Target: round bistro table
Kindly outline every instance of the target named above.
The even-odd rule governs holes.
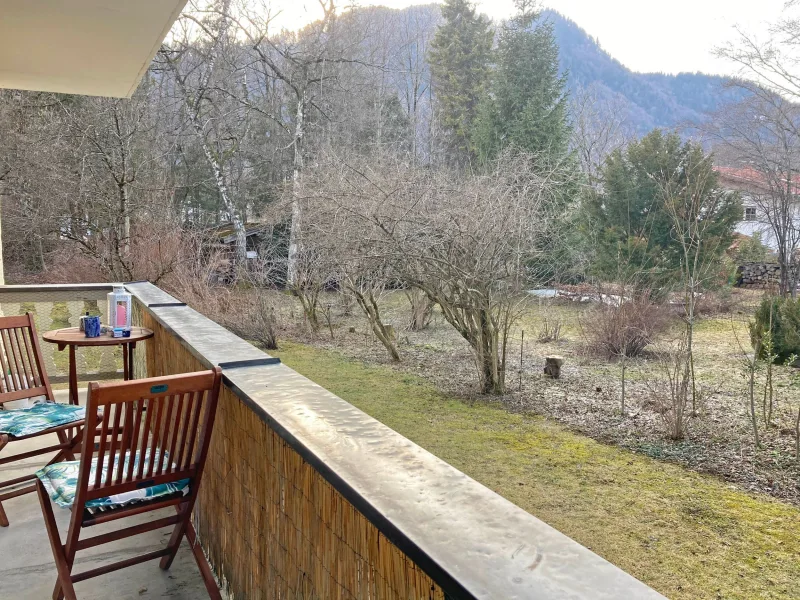
[[[132,327],[130,337],[114,338],[105,333],[98,337],[88,338],[83,331],[76,327],[48,331],[42,335],[43,340],[50,343],[56,344],[59,351],[69,348],[69,388],[70,404],[78,405],[78,387],[76,361],[76,347],[89,347],[121,345],[123,350],[123,376],[126,381],[133,378],[133,359],[136,343],[153,337],[153,331],[140,327]]]

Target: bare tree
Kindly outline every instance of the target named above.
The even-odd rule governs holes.
[[[691,382],[692,378],[687,343],[687,337],[685,331],[670,348],[659,351],[656,356],[657,375],[646,380],[646,384],[653,400],[664,421],[669,437],[674,440],[683,440],[686,434],[687,414],[691,400]]]
[[[797,11],[800,6],[798,0],[786,0],[782,17],[770,27],[768,35],[762,39],[743,28],[737,28],[737,39],[717,49],[717,55],[738,64],[740,78],[735,82],[751,96],[738,110],[740,122],[732,124],[728,118],[724,124],[731,128],[732,144],[746,162],[760,173],[764,193],[752,196],[775,234],[781,266],[781,293],[796,296],[798,280],[797,268],[791,278],[791,266],[800,247],[800,208],[798,201],[798,140],[800,136],[800,113],[797,106],[800,101],[800,16]]]
[[[292,188],[290,237],[288,253],[287,284],[295,285],[301,250],[299,243],[302,224],[301,205],[298,194],[302,173],[306,163],[307,143],[313,112],[325,119],[330,117],[323,101],[326,89],[336,87],[339,75],[338,67],[344,64],[362,63],[353,54],[359,43],[359,39],[347,38],[338,34],[337,9],[334,0],[317,0],[323,12],[322,18],[298,32],[283,31],[279,36],[271,37],[269,12],[262,7],[249,7],[244,3],[239,6],[240,17],[240,30],[246,37],[255,55],[252,69],[257,67],[263,78],[281,82],[289,92],[293,106],[288,112],[294,116],[289,124],[282,114],[272,116],[291,128],[292,172]]]
[[[543,170],[533,156],[504,154],[488,174],[460,177],[448,171],[432,171],[387,158],[366,163],[333,160],[328,168],[319,168],[308,182],[306,195],[319,205],[325,203],[352,221],[375,257],[385,261],[394,277],[408,286],[418,289],[439,306],[443,316],[471,346],[477,364],[482,393],[504,394],[508,337],[522,307],[520,291],[533,275],[528,268],[531,260],[539,256],[554,219],[551,213],[557,196],[557,174]]]
[[[800,100],[800,20],[796,11],[800,4],[797,0],[787,0],[784,6],[784,12],[780,20],[772,24],[766,38],[761,39],[756,35],[742,27],[736,27],[737,39],[716,49],[716,54],[720,57],[734,62],[739,68],[739,74],[743,80],[752,80],[772,92],[795,101]]]
[[[230,0],[219,0],[206,7],[193,0],[189,10],[182,13],[177,31],[169,45],[162,46],[159,55],[161,66],[172,75],[177,93],[185,106],[185,117],[202,149],[203,155],[211,171],[221,201],[228,215],[236,235],[236,259],[241,266],[246,262],[246,244],[245,223],[231,186],[232,173],[230,159],[236,154],[250,124],[240,105],[222,102],[226,96],[218,91],[231,84],[225,75],[237,76],[236,61],[229,59],[229,65],[234,65],[233,73],[224,71],[222,61],[223,52],[237,49],[236,36],[232,29],[229,17]]]
[[[391,360],[398,363],[401,359],[400,354],[397,347],[394,330],[385,324],[381,314],[380,305],[381,297],[386,290],[386,278],[379,270],[372,273],[361,273],[357,275],[349,274],[344,279],[344,284],[356,300],[365,315],[374,335],[385,348]]]
[[[655,178],[660,191],[665,212],[671,221],[671,235],[680,253],[680,270],[684,305],[685,337],[680,355],[687,357],[690,377],[692,414],[696,416],[698,395],[695,374],[694,337],[698,300],[717,276],[716,266],[720,255],[729,243],[728,237],[717,231],[719,218],[738,202],[737,194],[717,188],[716,175],[712,167],[713,159],[712,155],[704,155],[698,147],[686,153],[675,172],[655,174]]]
[[[422,331],[428,327],[432,319],[435,307],[435,303],[421,290],[417,288],[412,288],[404,290],[409,303],[411,314],[408,325],[409,331]]]
[[[130,100],[108,99],[83,99],[79,101],[59,101],[58,106],[63,115],[63,122],[80,167],[79,195],[70,201],[67,213],[61,221],[59,235],[76,243],[84,252],[95,259],[109,278],[120,280],[135,280],[139,256],[134,250],[142,251],[149,236],[146,228],[136,226],[140,217],[151,218],[157,215],[160,222],[174,226],[168,207],[163,205],[159,178],[164,162],[157,131],[145,90]],[[158,280],[166,273],[162,271],[152,275]],[[163,227],[158,227],[158,236],[164,236]],[[133,238],[134,228],[138,236]]]
[[[621,104],[601,97],[595,85],[580,89],[571,96],[572,148],[576,153],[583,172],[592,187],[598,187],[600,178],[600,171],[607,156],[616,150],[623,148],[634,135],[626,122],[624,108]]]
[[[725,108],[701,128],[714,143],[721,154],[738,169],[737,183],[749,201],[755,205],[757,218],[765,229],[765,236],[773,239],[781,269],[779,287],[781,295],[796,294],[798,281],[797,256],[800,246],[800,107],[780,95],[761,86],[742,81],[736,84],[747,92],[747,97],[739,103]]]

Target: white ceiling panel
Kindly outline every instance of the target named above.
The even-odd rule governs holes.
[[[131,97],[157,50],[188,0],[0,0],[0,87],[7,88],[114,97]]]

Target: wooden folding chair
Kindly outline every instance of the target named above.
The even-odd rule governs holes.
[[[55,433],[60,444],[29,451],[0,459],[0,466],[43,454],[57,452],[50,463],[74,459],[74,454],[81,439],[80,428],[83,424],[84,408],[55,404],[52,388],[46,372],[32,313],[21,316],[0,317],[0,393],[0,405],[12,401],[43,396],[48,404],[31,410],[0,411],[0,451],[10,443]],[[37,478],[31,474],[0,482],[0,527],[7,527],[9,522],[2,504],[5,500],[35,491],[35,485],[22,485]],[[71,437],[67,434],[67,430],[77,429],[77,433]],[[1,492],[11,487],[11,491]]]
[[[190,519],[200,484],[212,433],[221,381],[221,371],[218,367],[210,371],[117,383],[90,383],[87,399],[87,416],[83,442],[84,449],[96,448],[96,456],[89,450],[85,451],[78,462],[55,464],[38,471],[36,485],[58,573],[53,599],[76,599],[74,583],[160,557],[160,568],[169,569],[185,534],[188,538],[210,597],[220,598],[219,591],[195,535]],[[168,526],[175,526],[166,548],[79,573],[72,573],[76,552]],[[159,509],[175,506],[177,514],[81,540],[81,529]],[[61,542],[54,515],[51,500],[73,511],[65,544]]]

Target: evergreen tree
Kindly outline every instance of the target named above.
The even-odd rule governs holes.
[[[470,157],[470,138],[480,99],[484,95],[490,71],[490,61],[494,35],[489,18],[476,13],[474,5],[467,0],[447,0],[442,8],[444,23],[438,28],[428,57],[440,122],[450,136],[449,145],[450,156],[457,162],[462,162]]]
[[[504,148],[509,146],[538,155],[563,157],[567,153],[570,134],[567,111],[566,77],[559,73],[558,50],[551,22],[540,22],[532,0],[516,0],[518,14],[504,25],[496,53],[496,68],[487,94],[481,103],[477,121],[472,138],[477,155],[484,161],[493,159]]]
[[[742,218],[741,202],[738,196],[721,190],[712,161],[698,144],[683,142],[677,134],[665,134],[659,130],[655,130],[640,140],[632,142],[625,150],[617,150],[607,158],[602,171],[602,192],[596,194],[589,200],[590,230],[596,235],[593,273],[602,279],[634,282],[644,287],[664,289],[679,279],[682,262],[679,234],[676,228],[675,213],[680,218],[684,211],[680,207],[700,204],[710,208],[704,211],[702,218],[709,224],[704,230],[701,263],[710,265],[720,258],[732,241],[736,223]],[[689,194],[710,198],[720,195],[715,202],[695,199]],[[671,207],[667,207],[665,190],[672,190]],[[693,185],[686,185],[687,178],[691,178]]]

